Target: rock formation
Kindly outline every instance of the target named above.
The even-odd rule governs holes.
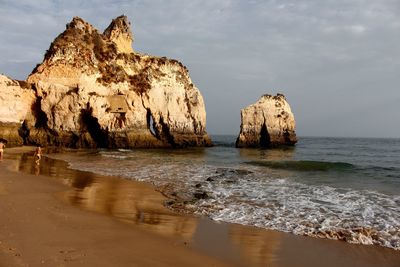
[[[297,141],[295,130],[295,118],[283,94],[277,94],[276,96],[264,95],[255,103],[241,110],[241,122],[240,133],[237,139],[236,144],[237,147],[272,147],[282,145],[294,145]]]
[[[29,112],[21,111],[18,120],[26,129],[26,139],[28,143],[34,143],[72,147],[106,147],[110,148],[207,146],[212,144],[206,132],[206,115],[203,99],[199,91],[192,83],[187,68],[177,61],[165,58],[139,54],[132,49],[133,35],[130,29],[130,24],[125,16],[120,16],[112,21],[109,27],[103,33],[99,33],[94,27],[77,16],[66,26],[66,30],[55,39],[45,54],[43,62],[34,69],[27,79],[27,83],[35,94]],[[23,112],[34,114],[24,118]],[[26,98],[28,103],[31,98]]]
[[[23,137],[24,133],[23,121],[31,116],[30,110],[35,98],[34,93],[26,82],[13,80],[3,75],[0,75],[0,137],[8,141],[10,146],[21,145],[24,143]]]

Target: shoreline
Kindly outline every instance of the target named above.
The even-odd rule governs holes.
[[[10,167],[14,169],[0,172],[0,214],[6,214],[0,233],[0,263],[7,263],[7,266],[34,266],[39,263],[43,266],[90,266],[96,264],[109,264],[121,266],[137,265],[168,266],[263,266],[350,266],[398,266],[400,262],[400,251],[375,246],[355,245],[338,241],[299,236],[281,232],[234,224],[213,222],[209,219],[176,213],[166,208],[162,203],[167,199],[149,184],[116,177],[103,176],[91,173],[67,169],[65,162],[44,157],[38,173],[30,157],[23,154],[33,148],[24,147],[7,149],[5,160],[0,163],[0,168]],[[91,239],[99,241],[106,240],[106,243],[88,242],[81,241],[81,235],[87,235]],[[52,229],[54,236],[48,236],[45,227]],[[26,224],[40,219],[41,223]],[[42,206],[38,211],[31,205]],[[137,254],[125,248],[132,248]],[[111,236],[110,232],[118,234]],[[139,238],[141,245],[137,244]]]

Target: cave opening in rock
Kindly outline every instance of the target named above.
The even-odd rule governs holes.
[[[163,118],[161,116],[159,123],[161,124],[162,130],[162,134],[161,138],[165,140],[173,147],[177,147],[178,145],[175,143],[174,138],[170,131],[169,125],[166,123],[165,123]]]
[[[100,124],[98,123],[98,119],[93,116],[92,113],[93,112],[92,108],[87,108],[89,109],[83,110],[81,112],[81,117],[82,129],[88,131],[93,140],[96,144],[97,147],[105,148],[108,147],[108,136],[106,131],[102,129],[101,128]]]
[[[35,127],[38,128],[46,128],[47,126],[48,119],[46,114],[41,108],[41,101],[42,97],[37,97],[36,101],[33,103],[32,108],[33,113],[36,119]]]
[[[146,120],[147,118],[147,127],[150,131],[152,135],[157,137],[157,132],[155,127],[155,123],[152,115],[150,109],[147,109]]]
[[[270,135],[269,135],[267,127],[265,121],[261,129],[260,134],[260,146],[265,148],[270,146]]]

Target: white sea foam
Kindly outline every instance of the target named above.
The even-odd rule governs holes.
[[[312,186],[294,182],[289,179],[280,179],[268,178],[261,181],[252,177],[252,179],[241,179],[235,184],[224,184],[218,183],[210,184],[208,190],[213,200],[201,200],[196,211],[200,214],[208,214],[212,219],[255,226],[289,232],[302,235],[320,236],[335,239],[344,239],[349,242],[367,244],[374,244],[400,249],[400,216],[399,197],[391,197],[371,191],[359,191],[347,189],[338,189],[327,186]],[[213,205],[224,208],[214,209]],[[222,193],[223,197],[218,197]]]

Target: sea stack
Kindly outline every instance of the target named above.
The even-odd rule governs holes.
[[[295,130],[295,121],[294,116],[284,95],[278,93],[276,96],[264,95],[255,103],[241,110],[241,120],[240,133],[236,141],[236,147],[274,147],[284,145],[294,145],[297,141]]]
[[[34,95],[31,102],[21,114],[26,113],[33,116],[18,116],[19,123],[25,127],[23,139],[29,144],[53,145],[77,148],[86,147],[126,148],[143,147],[169,147],[210,146],[211,141],[206,131],[206,115],[203,97],[191,80],[187,68],[180,62],[162,57],[139,54],[132,49],[133,37],[127,16],[120,16],[113,20],[103,34],[81,18],[76,17],[66,26],[66,30],[54,40],[45,54],[43,62],[35,67],[25,83]],[[2,105],[9,105],[1,99]],[[32,98],[26,98],[28,102]]]

